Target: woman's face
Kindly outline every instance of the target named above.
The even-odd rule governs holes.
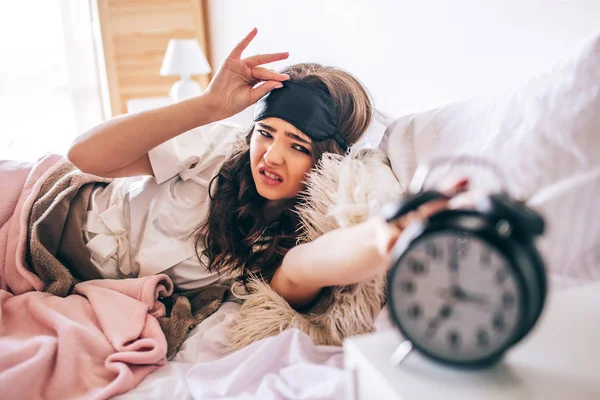
[[[304,187],[303,181],[307,172],[313,167],[313,151],[310,138],[292,125],[282,119],[271,117],[260,121],[255,124],[250,143],[250,157],[252,174],[258,193],[268,200],[282,200],[294,198]]]

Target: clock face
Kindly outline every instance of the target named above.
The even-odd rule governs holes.
[[[406,336],[418,347],[439,358],[452,362],[471,362],[484,359],[495,354],[511,340],[518,327],[522,293],[507,259],[492,245],[475,235],[450,232],[440,232],[427,235],[412,245],[402,257],[390,283],[392,292],[391,304]]]

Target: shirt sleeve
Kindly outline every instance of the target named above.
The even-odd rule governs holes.
[[[228,123],[218,122],[190,130],[150,150],[148,154],[156,182],[160,184],[178,175],[181,179],[186,180],[192,176],[202,172],[214,163],[214,159],[228,156],[233,151],[236,141],[242,138],[245,132],[243,127]]]

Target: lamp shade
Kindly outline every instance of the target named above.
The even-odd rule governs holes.
[[[188,76],[196,74],[207,74],[212,71],[204,53],[196,39],[171,39],[168,44],[160,72],[161,76],[174,75]]]

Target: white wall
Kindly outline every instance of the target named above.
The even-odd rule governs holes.
[[[557,1],[488,1],[322,0],[287,1],[275,0],[210,0],[209,5],[210,36],[214,64],[220,64],[234,45],[256,25],[260,33],[245,53],[290,51],[290,60],[273,64],[275,69],[294,62],[313,61],[339,66],[354,74],[367,85],[379,109],[396,116],[420,109],[429,108],[486,91],[501,89],[531,75],[559,56],[583,38],[600,30],[600,1]]]

